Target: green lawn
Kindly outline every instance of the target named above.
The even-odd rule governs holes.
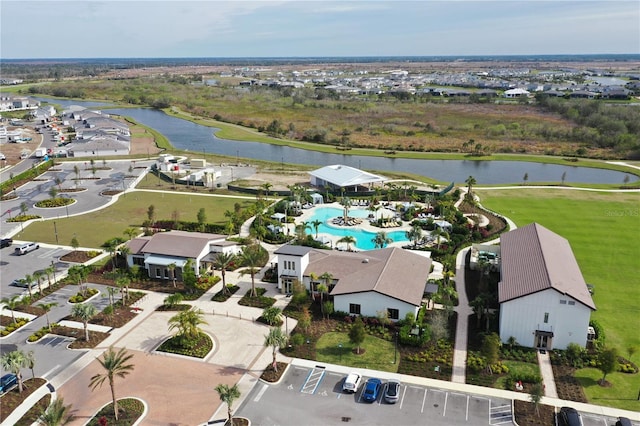
[[[388,341],[367,335],[362,345],[360,346],[364,353],[357,355],[352,351],[355,347],[349,340],[348,333],[334,332],[330,332],[324,334],[318,341],[316,345],[317,355],[317,361],[359,368],[366,368],[390,372],[397,372],[399,362],[394,364],[394,349],[393,342]],[[342,348],[338,347],[341,343]]]
[[[597,320],[605,327],[607,345],[615,347],[623,354],[630,345],[640,346],[640,320],[637,303],[640,298],[640,286],[636,285],[638,281],[640,246],[638,242],[640,235],[640,195],[636,193],[606,193],[551,189],[510,190],[477,190],[484,206],[508,216],[520,227],[535,221],[568,239],[587,283],[595,285],[594,301],[598,310],[592,314],[592,318]]]
[[[602,377],[602,373],[599,369],[593,368],[585,368],[576,371],[575,376],[581,384],[590,403],[614,407],[634,411],[640,411],[640,403],[637,399],[640,386],[640,374],[611,373],[606,376],[606,380],[613,385],[610,387],[603,387],[597,384]]]
[[[201,196],[190,193],[177,193],[173,194],[161,193],[140,192],[136,191],[121,196],[116,203],[104,209],[84,215],[68,218],[55,219],[59,244],[69,245],[75,233],[79,243],[83,247],[98,247],[111,237],[124,237],[123,232],[127,227],[140,227],[143,221],[147,219],[147,210],[150,205],[155,205],[156,220],[171,219],[173,211],[178,210],[180,220],[197,222],[197,211],[204,207],[208,223],[227,223],[223,213],[228,210],[233,212],[235,202],[244,207],[253,204],[254,200],[245,198]],[[54,221],[49,220],[32,224],[12,238],[19,240],[31,240],[46,243],[55,244]]]
[[[536,375],[540,375],[540,370],[538,364],[524,362],[511,360],[504,360],[501,362],[509,368],[509,373],[517,374]],[[505,389],[505,382],[508,376],[504,376],[497,379],[493,387],[500,389]]]

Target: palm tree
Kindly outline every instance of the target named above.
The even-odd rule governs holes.
[[[233,425],[232,410],[232,405],[235,400],[240,397],[241,393],[236,384],[231,387],[225,384],[220,384],[215,387],[215,389],[218,394],[221,401],[227,405],[228,419],[226,423],[227,425],[231,426]]]
[[[286,335],[280,327],[272,327],[269,332],[265,337],[264,346],[267,347],[272,347],[272,364],[275,372],[278,372],[277,365],[276,356],[276,352],[277,348],[285,346],[287,343],[288,339]]]
[[[108,350],[103,354],[103,358],[98,360],[105,371],[101,374],[97,374],[91,377],[89,387],[94,391],[97,387],[101,387],[105,380],[108,380],[111,392],[114,410],[114,415],[116,422],[118,419],[118,408],[115,390],[115,385],[114,381],[115,377],[125,378],[134,368],[134,364],[126,364],[133,356],[133,354],[129,354],[124,347],[117,352],[114,351],[113,346],[110,346]]]
[[[421,227],[419,223],[414,223],[411,228],[411,229],[406,231],[405,234],[408,239],[414,243],[414,248],[418,248],[417,247],[418,242],[422,239],[423,232]]]
[[[203,332],[199,326],[202,324],[208,324],[203,317],[203,310],[193,307],[186,311],[182,311],[172,317],[168,320],[169,330],[177,329],[178,331],[176,335],[184,347],[191,341],[194,341]]]
[[[387,236],[386,232],[382,231],[379,232],[375,234],[377,235],[371,240],[374,244],[375,248],[379,248],[381,249],[385,247],[387,245],[393,242],[393,241],[394,240]]]
[[[45,274],[44,273],[44,272],[39,270],[34,272],[33,275],[34,278],[37,282],[39,294],[42,295],[41,279],[42,279]]]
[[[213,262],[213,266],[221,271],[223,290],[227,293],[229,293],[229,290],[226,285],[226,270],[233,266],[237,259],[236,255],[232,253],[228,253],[222,252],[217,255]]]
[[[73,306],[72,311],[72,315],[82,321],[84,327],[85,335],[85,340],[89,342],[89,335],[88,324],[91,319],[97,314],[97,309],[93,304],[89,303],[78,303]]]
[[[172,281],[173,283],[173,287],[176,288],[176,277],[175,272],[176,266],[177,266],[175,262],[173,262],[167,266],[171,274]]]
[[[373,212],[375,220],[377,220],[377,212],[383,207],[379,204],[376,204],[370,203],[368,207],[368,210]]]
[[[25,354],[25,355],[27,367],[31,370],[32,374],[32,378],[35,379],[35,374],[34,369],[36,360],[35,357],[34,351],[30,351]]]
[[[270,190],[273,186],[271,183],[267,182],[266,182],[261,185],[261,188],[263,188],[265,192],[265,195],[268,199],[270,191]]]
[[[42,412],[38,420],[45,426],[63,426],[69,424],[75,419],[74,415],[70,413],[71,409],[71,405],[64,405],[64,398],[56,398],[46,410]]]
[[[55,279],[55,267],[53,264],[44,269],[44,273],[47,275],[48,283],[49,287],[51,287],[51,276],[53,275]]]
[[[255,282],[255,274],[258,272],[257,267],[259,265],[260,255],[259,247],[254,245],[250,245],[245,247],[242,251],[240,257],[241,263],[249,269],[243,270],[240,275],[243,275],[249,273],[251,277],[251,292],[250,297],[256,297]]]
[[[337,240],[337,243],[346,243],[347,245],[347,250],[350,251],[351,251],[350,245],[356,243],[356,238],[350,235],[347,235]]]
[[[122,302],[123,306],[126,306],[128,294],[128,287],[131,282],[131,281],[128,276],[124,275],[117,275],[119,276],[115,279],[115,283],[118,288],[119,288],[122,295]]]
[[[325,311],[324,313],[324,308],[323,297],[324,293],[328,292],[330,285],[333,280],[333,275],[328,272],[324,272],[319,278],[323,280],[324,283],[317,286],[317,290],[320,294],[321,311],[324,317]]]
[[[123,233],[123,234],[129,237],[130,240],[134,238],[138,235],[139,231],[136,228],[130,227],[124,230]]]
[[[295,230],[296,234],[298,240],[301,241],[305,240],[307,236],[306,233],[306,229],[310,228],[309,224],[305,221],[303,221],[295,226]]]
[[[473,176],[469,176],[465,181],[465,182],[467,185],[467,197],[471,200],[473,199],[473,195],[472,191],[473,187],[477,182],[475,178]]]
[[[184,296],[180,293],[174,293],[169,295],[163,300],[164,306],[165,306],[169,308],[173,308],[180,304],[184,299]]]
[[[59,304],[55,302],[51,302],[49,303],[41,303],[37,305],[38,307],[42,309],[45,313],[47,323],[47,327],[51,332],[51,327],[48,314],[50,314],[49,313],[53,307],[58,305]]]
[[[343,197],[340,201],[340,203],[343,207],[343,210],[344,216],[343,216],[345,223],[348,219],[348,214],[349,210],[352,205],[352,203],[349,197]]]
[[[16,375],[18,383],[18,388],[20,394],[23,390],[23,383],[21,369],[27,367],[28,363],[27,358],[24,352],[20,350],[16,350],[7,353],[0,358],[0,365],[3,369],[12,373]]]
[[[32,292],[32,287],[33,281],[34,279],[32,275],[28,274],[26,274],[24,280],[27,287],[29,293],[29,297],[31,298],[33,297]]]
[[[319,226],[323,224],[323,221],[317,219],[310,222],[313,227],[315,230],[316,238],[318,238],[318,232]]]
[[[115,287],[110,287],[112,286],[108,287],[107,288],[109,300],[110,305],[112,310],[115,308],[113,308],[115,301],[115,296],[118,291],[119,290]]]
[[[539,408],[539,404],[542,399],[544,395],[544,391],[543,387],[540,383],[536,383],[532,385],[529,396],[530,402],[534,404],[536,414],[540,417]]]
[[[7,309],[11,310],[11,314],[14,325],[16,322],[14,311],[21,304],[20,295],[15,295],[8,298],[6,297],[1,299],[0,302],[3,306],[2,305],[2,310]]]

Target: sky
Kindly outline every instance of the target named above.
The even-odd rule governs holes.
[[[405,1],[383,0],[330,1],[285,0],[243,1],[91,0],[64,1],[56,0],[0,0],[0,58],[11,59],[39,58],[272,57],[524,55],[564,54],[640,54],[640,0],[586,0],[523,1],[507,0],[436,1],[426,0]]]

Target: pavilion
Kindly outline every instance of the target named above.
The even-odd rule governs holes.
[[[344,189],[353,192],[358,192],[358,187],[367,186],[370,188],[373,184],[379,183],[383,183],[387,180],[385,177],[366,172],[362,170],[348,166],[342,165],[330,165],[308,172],[311,176],[311,184],[317,187],[328,187],[332,190],[339,190]]]

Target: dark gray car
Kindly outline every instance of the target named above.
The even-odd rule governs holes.
[[[392,379],[393,380],[389,380],[385,387],[384,396],[384,401],[391,404],[395,404],[399,400],[400,388],[400,382]]]

